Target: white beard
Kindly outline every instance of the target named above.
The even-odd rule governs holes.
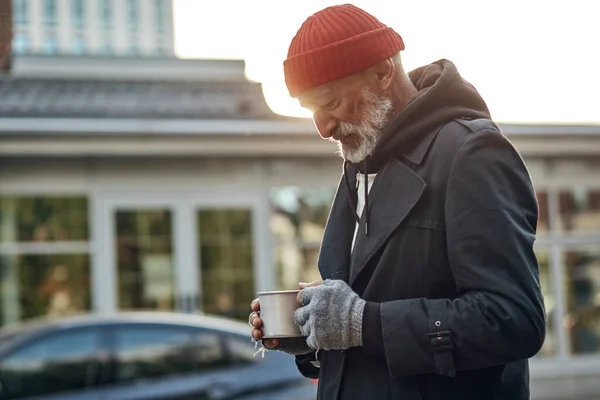
[[[338,144],[339,153],[345,159],[353,163],[359,163],[372,153],[381,135],[383,128],[387,125],[393,108],[391,100],[377,96],[366,87],[362,92],[366,105],[361,124],[356,124],[345,122],[340,122],[338,129],[338,137],[342,138],[353,135],[358,137],[359,144],[344,144],[340,141]]]

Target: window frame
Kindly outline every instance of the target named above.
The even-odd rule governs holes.
[[[569,279],[567,268],[564,262],[565,252],[576,250],[584,247],[600,245],[600,230],[569,231],[562,229],[559,199],[560,191],[570,191],[575,186],[583,187],[587,190],[600,190],[600,185],[592,183],[583,183],[578,185],[562,184],[542,186],[536,187],[536,192],[546,192],[548,204],[548,231],[537,235],[535,246],[537,250],[547,250],[549,254],[550,279],[556,303],[555,308],[555,317],[552,322],[556,341],[554,356],[535,356],[535,362],[544,363],[559,360],[571,360],[575,362],[579,360],[600,359],[600,352],[581,354],[572,353],[570,335],[563,323],[568,313],[567,286]]]

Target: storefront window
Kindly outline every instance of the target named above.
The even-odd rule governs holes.
[[[538,261],[540,273],[540,281],[547,317],[547,328],[545,341],[542,348],[538,354],[542,356],[551,356],[556,355],[557,345],[557,339],[554,327],[554,322],[556,317],[555,304],[555,297],[551,279],[551,271],[550,260],[551,252],[546,249],[541,249],[535,252]]]
[[[546,234],[549,229],[549,219],[548,212],[549,214],[548,201],[548,192],[544,190],[537,190],[536,194],[538,202],[538,217],[537,234]]]
[[[172,215],[170,210],[122,210],[116,212],[116,244],[119,297],[119,307],[123,309],[149,309],[170,310],[174,308],[174,279],[172,231]]]
[[[0,323],[5,324],[35,317],[46,316],[54,317],[90,311],[90,277],[89,256],[85,254],[29,255],[0,255],[0,263],[2,270],[0,289]]]
[[[88,209],[87,198],[83,197],[1,197],[0,202],[0,243],[31,242],[88,241]]]
[[[277,271],[277,281],[279,290],[296,289],[299,282],[308,282],[320,279],[317,264],[321,241],[331,205],[335,192],[335,188],[329,187],[310,189],[294,187],[285,187],[272,190],[270,194],[271,208],[271,218],[270,225],[274,240],[273,254]]]
[[[586,187],[574,187],[570,189],[564,189],[559,192],[559,205],[560,215],[559,224],[560,222],[559,230],[571,233],[580,233],[593,231],[600,232],[600,188]]]
[[[566,279],[567,299],[567,315],[565,319],[565,327],[570,331],[571,347],[571,352],[575,354],[600,353],[600,246],[591,246],[574,249],[567,249],[564,253],[564,264]]]
[[[49,196],[45,197],[19,196],[0,197],[0,324],[2,325],[40,316],[59,316],[88,311],[90,307],[90,257],[88,253],[88,202],[85,196]]]
[[[241,319],[247,319],[249,299],[255,298],[254,270],[253,265],[253,243],[251,210],[246,209],[208,209],[197,212],[197,222],[199,235],[200,271],[202,294],[202,308],[205,313]]]

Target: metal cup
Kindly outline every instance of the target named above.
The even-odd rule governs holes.
[[[298,327],[294,322],[294,313],[297,308],[296,297],[300,290],[285,290],[283,291],[274,291],[260,292],[257,294],[260,302],[260,315],[263,325],[262,330],[264,339],[298,337],[302,336]]]

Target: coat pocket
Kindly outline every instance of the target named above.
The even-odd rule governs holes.
[[[435,219],[428,219],[417,215],[418,216],[410,216],[399,226],[411,227],[425,229],[434,230],[444,232],[446,232],[445,222],[441,220]]]

